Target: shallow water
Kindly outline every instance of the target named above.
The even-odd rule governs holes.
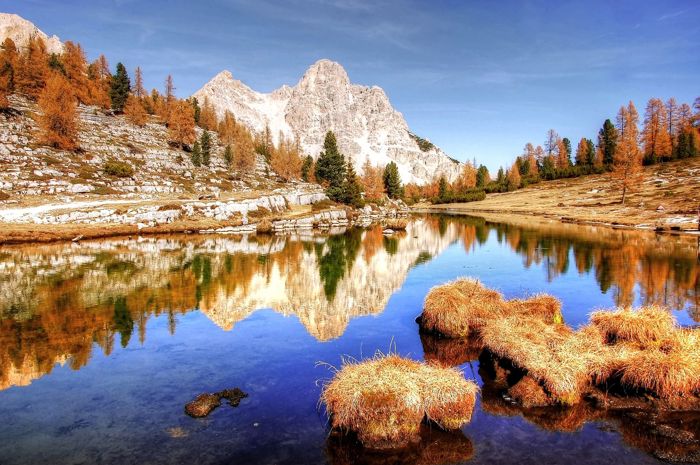
[[[500,408],[485,393],[463,435],[444,437],[433,431],[431,450],[380,458],[357,449],[350,439],[329,438],[325,414],[318,404],[321,383],[332,374],[321,362],[338,366],[343,355],[360,358],[391,349],[419,360],[425,355],[415,318],[430,287],[464,275],[474,276],[512,298],[546,291],[561,299],[566,322],[577,327],[593,309],[625,304],[660,303],[670,306],[681,325],[695,325],[700,319],[700,266],[695,239],[559,224],[525,228],[463,217],[417,216],[406,232],[387,239],[379,228],[357,229],[329,236],[255,237],[177,236],[89,241],[73,244],[0,247],[0,464],[257,463],[439,463],[435,456],[484,464],[659,463],[649,452],[659,449],[631,426],[611,419],[571,422],[527,417]],[[183,406],[198,394],[238,386],[250,395],[236,409],[224,404],[203,420],[185,416]],[[466,377],[482,382],[477,361],[461,365]]]

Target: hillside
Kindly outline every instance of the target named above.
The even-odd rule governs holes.
[[[403,181],[422,184],[432,181],[436,175],[444,175],[450,182],[458,178],[462,165],[433,144],[418,137],[411,132],[402,114],[394,109],[383,89],[377,86],[368,87],[352,83],[345,69],[338,63],[325,59],[313,63],[294,87],[285,85],[269,93],[256,92],[226,70],[218,74],[194,94],[201,104],[207,98],[221,118],[225,111],[230,111],[251,130],[260,133],[268,126],[274,141],[281,132],[287,138],[298,138],[303,152],[316,158],[322,149],[325,133],[330,130],[336,134],[341,151],[353,160],[357,172],[361,173],[363,164],[368,160],[374,165],[384,166],[392,161],[397,164]]]
[[[482,201],[468,203],[432,206],[433,209],[461,212],[483,212],[530,215],[559,218],[566,221],[600,223],[630,226],[649,229],[675,229],[698,230],[698,209],[700,205],[700,158],[689,159],[645,167],[645,180],[636,191],[631,193],[623,206],[620,202],[620,192],[615,186],[609,174],[584,176],[584,177],[543,182],[513,192],[490,194]]]

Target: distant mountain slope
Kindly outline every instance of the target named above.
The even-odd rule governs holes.
[[[63,44],[56,35],[49,37],[44,32],[37,28],[34,24],[15,14],[4,13],[0,13],[0,43],[9,37],[13,40],[18,47],[25,47],[30,38],[35,37],[41,37],[46,42],[48,53],[62,53],[63,49]]]
[[[397,163],[403,182],[429,183],[436,175],[444,174],[449,180],[455,180],[462,166],[437,147],[426,141],[419,146],[417,137],[412,134],[402,115],[394,109],[384,91],[377,86],[369,87],[352,84],[344,68],[338,63],[328,60],[320,60],[311,66],[294,87],[284,86],[268,94],[256,92],[240,81],[234,79],[229,71],[222,71],[193,95],[201,102],[207,97],[220,116],[228,109],[252,130],[262,131],[268,124],[276,140],[280,131],[287,137],[298,136],[304,153],[317,157],[321,150],[325,133],[330,129],[335,132],[341,152],[352,158],[358,173],[368,157],[373,164],[385,165],[391,161]]]

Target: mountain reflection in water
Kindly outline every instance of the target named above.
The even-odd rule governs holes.
[[[489,222],[479,218],[428,216],[416,218],[405,232],[385,237],[380,227],[349,230],[337,235],[269,236],[179,236],[112,239],[65,244],[15,246],[0,248],[0,388],[25,385],[50,371],[59,362],[77,370],[89,362],[95,343],[109,356],[117,339],[123,348],[136,336],[142,345],[146,337],[146,321],[152,316],[167,314],[171,333],[176,332],[177,316],[198,309],[226,332],[258,309],[270,308],[286,316],[295,315],[314,338],[321,342],[342,336],[351,318],[381,313],[392,294],[402,286],[411,267],[428,261],[459,240],[467,253],[486,243],[491,235],[522,257],[524,268],[543,264],[549,282],[575,268],[578,273],[593,273],[602,293],[612,290],[616,305],[632,305],[637,287],[641,304],[655,303],[686,310],[693,321],[700,321],[698,248],[694,239],[655,236],[646,233],[556,224],[529,228]]]

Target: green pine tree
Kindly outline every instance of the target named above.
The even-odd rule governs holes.
[[[200,117],[201,113],[201,108],[198,103],[198,99],[196,97],[192,97],[190,101],[194,110],[194,118],[195,124],[199,124]]]
[[[476,177],[476,188],[484,188],[489,181],[490,181],[490,177],[489,172],[487,167],[481,164],[477,170]]]
[[[350,160],[349,158],[346,169],[346,177],[343,186],[343,203],[350,205],[356,208],[359,208],[363,206],[362,189],[353,166],[351,158]]]
[[[397,199],[403,197],[403,190],[400,176],[397,165],[393,161],[386,165],[383,176],[384,185],[388,196],[393,199]]]
[[[118,63],[116,67],[116,73],[112,76],[109,94],[111,101],[111,106],[114,111],[118,112],[122,112],[130,92],[130,81],[126,69],[122,63]]]
[[[343,184],[345,179],[346,167],[344,157],[339,151],[337,147],[336,137],[332,131],[328,131],[325,137],[324,144],[324,149],[320,154],[315,166],[315,175],[318,182],[326,185],[326,192],[330,199],[336,201],[342,201],[343,193]]]
[[[617,131],[610,119],[606,119],[603,126],[599,131],[598,144],[603,153],[603,164],[608,165],[612,165],[617,142]]]
[[[223,156],[227,166],[230,167],[233,161],[233,154],[232,149],[230,145],[226,145]]]
[[[192,148],[191,155],[191,160],[193,164],[197,167],[201,166],[202,160],[202,156],[201,147],[199,141],[195,141]]]
[[[210,165],[211,157],[211,137],[208,131],[204,130],[200,139],[201,153],[201,160],[203,165],[208,166]]]
[[[314,161],[311,155],[308,155],[304,158],[301,170],[301,176],[303,181],[308,182],[311,176],[313,168]]]
[[[448,186],[446,178],[442,175],[439,180],[438,189],[438,198],[442,201],[446,199],[448,195]]]
[[[504,184],[505,182],[505,175],[504,171],[502,167],[500,167],[498,172],[497,175],[497,183],[500,184]]]

